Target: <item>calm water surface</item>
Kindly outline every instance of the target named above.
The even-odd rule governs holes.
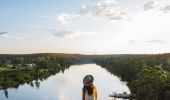
[[[38,88],[35,86],[30,86],[29,84],[25,84],[21,86],[17,89],[8,89],[8,98],[4,96],[4,91],[0,90],[0,100],[81,100],[81,95],[83,85],[82,81],[85,75],[90,74],[92,74],[94,77],[94,84],[96,85],[98,94],[98,100],[112,100],[114,99],[107,96],[113,92],[123,93],[121,92],[125,91],[128,93],[129,93],[129,89],[126,84],[125,82],[120,81],[120,79],[118,77],[111,74],[104,69],[99,66],[95,64],[84,64],[82,65],[74,65],[72,66],[63,73],[61,72],[53,76],[50,76],[47,80],[41,81],[40,80],[39,88]]]

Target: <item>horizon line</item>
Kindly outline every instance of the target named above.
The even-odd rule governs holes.
[[[0,53],[0,55],[25,55],[38,54],[66,54],[75,55],[73,54],[82,55],[151,55],[164,54],[170,54],[170,52],[158,53],[108,53],[102,54],[104,53],[99,54],[101,53],[92,54],[78,53],[72,53],[58,52],[38,52],[36,53]]]

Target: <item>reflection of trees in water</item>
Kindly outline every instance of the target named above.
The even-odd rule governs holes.
[[[18,66],[16,67],[10,68],[6,68],[7,70],[3,71],[5,72],[0,73],[0,88],[5,91],[4,92],[5,96],[8,97],[8,93],[7,89],[9,88],[13,88],[18,89],[20,85],[28,84],[29,85],[32,87],[40,88],[40,82],[48,79],[51,75],[55,75],[55,74],[60,72],[64,73],[64,71],[70,67],[70,65],[76,64],[76,63],[80,62],[81,59],[77,59],[76,55],[58,54],[38,54],[36,55],[24,55],[20,56],[16,55],[8,57],[7,61],[8,60],[12,61],[11,64]],[[23,67],[24,63],[33,63],[36,65],[31,67],[29,66],[24,66]],[[3,85],[4,83],[6,84],[6,88],[5,89]],[[3,58],[7,57],[5,56],[1,57]],[[1,64],[1,60],[0,58],[0,62]],[[0,66],[1,67],[2,63]]]
[[[35,82],[35,86],[36,86],[38,90],[40,86],[40,81],[39,83],[37,79]]]
[[[16,89],[18,89],[20,84],[15,84],[14,87]]]
[[[8,98],[8,93],[7,89],[5,90],[4,91],[5,97]]]
[[[7,90],[8,86],[6,82],[5,81],[2,85],[1,89],[2,89],[6,98],[8,98],[8,91]]]
[[[13,73],[7,75],[9,76],[5,76],[3,79],[3,82],[0,82],[0,86],[3,88],[1,88],[4,92],[5,97],[8,98],[9,95],[7,89],[9,88],[13,88],[18,89],[20,85],[28,84],[29,85],[33,88],[36,87],[38,90],[40,87],[40,82],[41,82],[48,79],[51,75],[55,75],[55,74],[60,72],[60,70],[63,74],[65,70],[65,69],[69,68],[70,65],[66,65],[58,68],[57,67],[46,69],[38,69],[37,67],[32,70],[34,71],[30,72],[31,71],[23,72],[15,72],[15,74]]]
[[[38,78],[37,80],[27,82],[26,84],[28,84],[32,87],[36,86],[36,87],[38,90],[40,86],[40,82]],[[7,99],[9,95],[8,94],[8,90],[6,90],[10,87],[8,87],[8,83],[6,82],[5,84],[4,82],[1,88],[1,90],[3,90],[5,96]],[[13,88],[18,89],[18,87],[22,84],[15,84]],[[41,79],[42,79],[42,78],[41,77]]]
[[[30,84],[31,87],[34,87],[33,81],[31,81]]]

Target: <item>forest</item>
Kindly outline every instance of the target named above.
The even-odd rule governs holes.
[[[55,74],[59,72],[64,72],[64,70],[68,68],[72,65],[78,64],[95,63],[99,65],[107,70],[112,74],[116,75],[124,81],[128,82],[128,85],[130,89],[132,97],[136,100],[169,100],[170,96],[170,54],[134,54],[128,54],[106,55],[88,55],[72,54],[50,53],[46,53],[42,54],[29,54],[21,55],[1,54],[0,57],[0,89],[6,90],[8,88],[18,88],[20,84],[21,85],[26,83],[32,85],[34,80],[36,84],[36,87],[39,87],[39,84],[37,80],[44,80],[48,78],[50,76]]]
[[[159,54],[155,55],[120,55],[109,57],[104,59],[100,58],[101,59],[97,58],[95,60],[96,64],[97,64],[107,69],[109,72],[118,76],[124,81],[127,81],[128,83],[129,89],[130,87],[132,97],[136,99],[134,100],[169,100],[170,96],[170,54]]]

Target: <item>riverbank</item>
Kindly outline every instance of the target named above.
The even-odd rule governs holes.
[[[132,94],[137,94],[137,98],[141,99],[140,98],[145,96],[146,99],[151,99],[159,97],[160,100],[162,100],[162,98],[166,98],[170,97],[170,77],[170,54],[159,54],[153,55],[149,54],[133,55],[128,54],[126,55],[86,55],[66,54],[32,54],[28,55],[4,55],[0,56],[0,67],[2,68],[0,74],[0,79],[1,83],[0,84],[8,83],[9,86],[17,87],[19,82],[19,84],[28,83],[32,81],[33,80],[37,80],[39,75],[41,77],[47,77],[54,73],[52,72],[56,73],[60,71],[65,72],[63,71],[71,65],[86,63],[95,63],[101,66],[107,70],[109,72],[121,78],[121,80],[128,82],[128,86],[130,89]],[[22,65],[27,64],[30,63],[35,63],[36,66],[31,68],[32,67],[26,67],[22,66],[20,67],[8,69],[8,68],[10,64],[15,65],[19,64]],[[148,78],[146,78],[142,76],[146,76]],[[145,91],[149,89],[151,90],[147,91]]]
[[[45,79],[51,75],[52,75],[59,72],[60,70],[49,68],[51,69],[45,69],[39,68],[36,66],[34,67],[20,67],[16,69],[8,68],[0,68],[0,85],[2,88],[2,89],[11,87],[16,88],[18,88],[20,84],[29,83],[30,83],[34,80],[38,80],[38,79],[42,80]]]

